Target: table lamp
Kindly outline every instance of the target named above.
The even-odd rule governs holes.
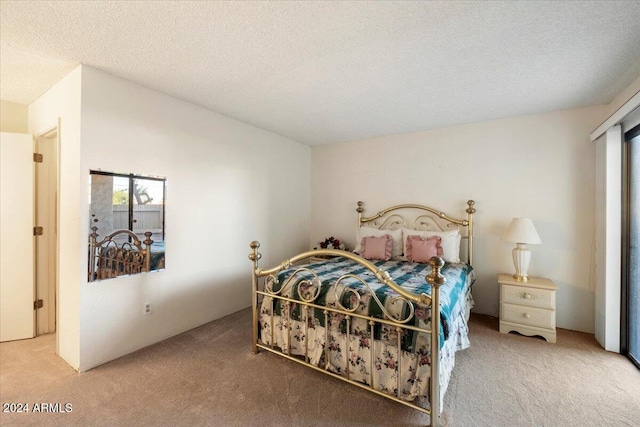
[[[519,281],[524,282],[528,282],[528,277],[527,273],[531,257],[531,253],[526,244],[538,244],[542,243],[540,237],[535,228],[532,220],[528,218],[513,218],[506,232],[503,237],[503,240],[514,243],[517,245],[512,251],[515,270],[514,278]]]

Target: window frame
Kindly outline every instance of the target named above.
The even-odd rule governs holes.
[[[134,218],[134,201],[133,192],[135,179],[158,181],[163,182],[162,207],[162,241],[165,241],[165,218],[166,196],[166,177],[161,177],[147,176],[130,173],[131,174],[127,174],[101,171],[97,170],[90,170],[90,176],[94,175],[98,175],[124,178],[128,178],[128,192],[129,196],[128,207],[128,230],[133,232]]]
[[[620,327],[620,353],[625,356],[640,369],[640,360],[635,359],[630,353],[630,338],[629,323],[630,301],[629,297],[631,282],[630,274],[631,254],[630,248],[631,216],[631,183],[629,182],[631,178],[631,166],[630,141],[640,135],[640,124],[623,133],[622,166],[622,226],[621,235],[622,239],[621,276]]]

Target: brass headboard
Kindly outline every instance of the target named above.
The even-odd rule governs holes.
[[[474,207],[475,203],[473,200],[468,200],[466,209],[467,219],[455,219],[435,209],[426,206],[415,204],[403,204],[390,207],[380,211],[373,215],[367,217],[363,216],[364,208],[364,204],[361,200],[357,203],[358,221],[358,227],[365,226],[373,227],[381,229],[395,230],[401,228],[409,228],[417,230],[422,230],[445,231],[454,229],[458,229],[463,239],[467,239],[467,263],[472,266],[473,254],[473,215],[476,211]]]

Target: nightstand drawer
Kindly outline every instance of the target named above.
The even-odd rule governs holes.
[[[501,313],[500,320],[510,322],[526,325],[534,326],[551,329],[555,329],[555,311],[553,310],[503,303],[501,306]]]
[[[555,309],[555,291],[530,287],[522,286],[502,285],[501,290],[501,301],[507,303],[551,309]]]

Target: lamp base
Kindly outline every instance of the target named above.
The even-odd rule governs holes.
[[[528,282],[528,274],[527,274],[530,262],[531,257],[531,253],[526,244],[521,243],[517,243],[516,249],[515,247],[512,252],[515,270],[515,274],[513,276],[517,281],[522,282]]]

